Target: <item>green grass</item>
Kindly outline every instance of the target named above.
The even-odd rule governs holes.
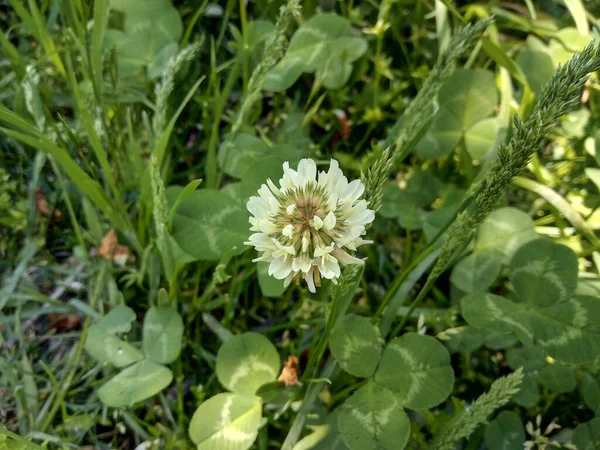
[[[516,331],[479,330],[460,314],[467,284],[513,301],[520,296],[512,275],[518,235],[544,237],[569,248],[576,255],[578,269],[557,265],[558,285],[567,286],[575,273],[576,294],[599,298],[600,161],[598,49],[586,44],[600,35],[600,9],[592,2],[473,3],[469,1],[341,2],[206,2],[147,0],[73,2],[5,0],[0,15],[0,165],[0,439],[0,448],[137,448],[193,449],[188,427],[197,408],[227,390],[217,372],[219,349],[232,338],[253,331],[269,339],[282,365],[290,355],[298,358],[298,385],[286,387],[272,379],[259,392],[262,417],[254,443],[239,448],[299,450],[313,448],[362,449],[336,422],[355,392],[377,380],[353,375],[330,353],[330,341],[347,313],[367,317],[386,343],[411,331],[426,334],[445,347],[454,375],[452,391],[434,407],[410,408],[403,403],[411,427],[407,448],[451,448],[458,439],[468,438],[465,448],[489,445],[499,411],[515,412],[525,439],[583,444],[583,427],[599,412],[600,367],[598,358],[575,364],[555,359],[537,339],[530,342]],[[360,178],[366,186],[365,198],[378,213],[358,256],[367,260],[359,273],[346,269],[337,287],[326,281],[314,296],[303,283],[285,289],[253,262],[257,252],[242,243],[249,227],[245,202],[269,176],[278,182],[283,161],[311,157],[323,171],[335,157],[349,180]],[[176,358],[160,362],[173,375],[170,383],[131,405],[115,408],[103,404],[100,388],[128,368],[91,357],[89,335],[122,340],[147,359],[145,318],[152,307],[172,308],[184,324]],[[517,384],[500,377],[519,371],[514,354],[544,348],[539,367],[525,366],[520,393],[510,397]],[[105,235],[112,230],[129,253],[126,263],[99,254]],[[101,318],[124,304],[134,313],[107,331],[98,332]],[[535,437],[524,429],[539,416],[568,430]],[[287,49],[308,48],[297,74],[280,69],[290,58]],[[310,20],[324,12],[338,15],[321,28]],[[592,323],[581,332],[594,346],[599,332]],[[333,423],[329,441],[307,444]],[[334,38],[329,34],[335,19],[348,26]],[[549,335],[560,335],[560,311]],[[479,398],[475,413],[460,413]],[[124,386],[122,396],[133,393],[136,382]],[[480,88],[486,75],[496,89]],[[195,219],[195,228],[183,227],[185,217]]]

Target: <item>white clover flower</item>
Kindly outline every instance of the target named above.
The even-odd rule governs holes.
[[[252,262],[262,261],[270,263],[268,273],[278,279],[284,279],[287,287],[293,279],[298,283],[301,276],[305,279],[310,291],[314,293],[322,277],[329,279],[335,284],[342,271],[339,264],[364,264],[363,260],[351,256],[345,249],[355,251],[360,245],[373,243],[361,238],[366,232],[365,227],[375,219],[374,211],[367,208],[367,201],[360,198],[366,188],[360,180],[349,182],[340,169],[337,161],[332,159],[328,173],[318,172],[313,159],[301,159],[297,170],[290,169],[288,161],[283,164],[283,175],[279,188],[269,179],[258,191],[259,196],[251,196],[246,206],[252,215],[249,219],[251,226],[250,230],[255,232],[245,244],[253,246],[263,254]]]

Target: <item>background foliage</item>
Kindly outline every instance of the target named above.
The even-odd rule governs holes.
[[[600,84],[600,50],[591,43],[600,33],[600,6],[592,0],[535,0],[479,3],[449,0],[258,2],[169,0],[0,0],[0,159],[0,426],[0,448],[277,449],[441,449],[600,448],[600,241],[596,233],[600,226]],[[380,210],[368,236],[376,243],[361,248],[365,269],[346,268],[338,287],[326,284],[313,296],[302,284],[285,289],[243,243],[250,233],[245,203],[268,177],[278,181],[285,161],[293,165],[308,156],[324,167],[335,157],[349,178],[363,178],[370,206]]]

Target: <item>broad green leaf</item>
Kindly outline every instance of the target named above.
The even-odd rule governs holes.
[[[279,355],[275,347],[266,337],[254,332],[247,332],[230,338],[220,348],[217,356],[216,367],[216,373],[219,380],[224,387],[233,392],[245,394],[254,394],[260,386],[276,380],[279,373],[280,365]]]
[[[529,375],[524,375],[522,383],[520,389],[512,398],[515,403],[526,408],[531,408],[535,406],[539,401],[540,397],[539,388],[537,382]]]
[[[600,415],[600,379],[593,379],[585,384],[583,387],[583,398],[585,403],[589,408],[593,410],[596,415]]]
[[[347,372],[358,377],[369,377],[373,375],[381,356],[384,342],[378,327],[372,324],[370,318],[348,315],[341,320],[339,320],[332,332],[329,343],[330,348],[333,355],[343,369]]]
[[[256,439],[262,415],[262,406],[260,400],[254,396],[229,393],[221,393],[202,403],[193,414],[189,427],[189,434],[191,439],[196,445],[198,450],[246,450],[250,448]]]
[[[488,330],[485,330],[486,336],[484,341],[484,345],[489,348],[495,350],[501,350],[509,348],[515,345],[518,341],[518,340],[514,333],[502,333],[492,332]]]
[[[144,354],[130,344],[118,338],[115,333],[125,333],[131,330],[131,324],[135,319],[135,314],[131,308],[124,306],[118,306],[112,310],[98,322],[90,327],[86,341],[85,348],[93,358],[102,363],[110,363],[117,367],[124,367],[142,359]]]
[[[306,155],[306,152],[287,144],[278,144],[270,147],[260,139],[248,134],[239,134],[232,143],[226,142],[221,146],[218,157],[220,167],[228,174],[237,178],[244,179],[249,177],[256,178],[260,178],[261,184],[266,182],[267,178],[272,178],[276,184],[283,174],[282,164],[287,161],[292,166],[296,165],[302,157]],[[277,160],[277,171],[274,173],[266,173],[263,166],[265,160],[273,160]],[[248,192],[247,195],[255,195],[255,192]],[[261,186],[258,183],[256,190]],[[251,166],[254,170],[248,170]],[[258,173],[253,173],[258,170]]]
[[[496,118],[488,118],[476,123],[465,131],[464,138],[465,148],[473,160],[480,161],[484,161],[493,147],[495,143],[498,130],[498,123]]]
[[[501,263],[492,252],[480,251],[476,251],[460,261],[454,266],[450,279],[453,284],[466,293],[487,290],[500,274],[501,268]]]
[[[143,331],[143,350],[147,358],[157,363],[168,364],[172,362],[178,357],[181,350],[183,330],[183,322],[181,317],[177,311],[170,307],[152,307],[147,313],[144,320]]]
[[[600,417],[597,417],[586,423],[580,424],[574,429],[572,441],[577,448],[577,450],[597,450],[600,446]]]
[[[525,432],[520,418],[514,411],[503,411],[491,422],[487,426],[485,432],[485,437],[486,443],[490,450],[522,450],[525,439]]]
[[[443,191],[443,184],[437,177],[425,172],[417,172],[406,182],[406,186],[402,190],[393,183],[389,183],[384,186],[382,207],[380,213],[383,217],[390,218],[397,218],[400,225],[404,228],[409,228],[413,230],[421,229],[426,212],[421,208],[428,206],[436,200]]]
[[[133,1],[116,1],[113,8],[124,12],[123,30],[113,29],[105,30],[103,48],[105,52],[115,49],[117,57],[118,72],[121,77],[140,75],[146,70],[150,79],[161,75],[170,59],[178,53],[178,43],[182,36],[183,26],[178,10],[167,0],[153,0]]]
[[[572,368],[556,363],[554,364],[550,364],[543,368],[535,377],[539,384],[557,393],[564,393],[573,391],[575,388],[577,383],[574,370]]]
[[[517,330],[518,332],[527,336],[531,336],[531,331],[513,317],[519,310],[518,305],[508,299],[493,294],[479,292],[472,293],[462,298],[461,302],[462,308],[462,315],[468,323],[478,328],[485,330],[489,330],[500,333],[506,333]]]
[[[440,89],[438,97],[440,109],[429,130],[417,146],[416,152],[423,157],[435,158],[449,154],[472,126],[491,115],[497,104],[497,91],[493,72],[481,69],[471,70],[462,69],[455,72],[446,80]],[[488,135],[491,130],[491,125],[487,124],[475,129],[470,141],[473,152],[479,155],[485,153],[490,150],[484,148],[481,142],[475,143],[475,141],[480,140],[482,134]],[[495,135],[493,139],[488,141],[490,148],[494,145]]]
[[[575,291],[577,284],[578,271],[577,256],[570,248],[557,244],[550,240],[544,239],[535,239],[521,246],[514,255],[511,260],[509,268],[509,278],[520,300],[536,306],[543,307],[568,300]]]
[[[506,355],[507,363],[511,369],[516,370],[522,366],[525,374],[537,373],[547,365],[543,351],[539,348],[534,346],[509,349]]]
[[[340,433],[344,442],[350,450],[400,450],[404,448],[408,440],[410,432],[410,421],[402,408],[402,404],[391,391],[375,382],[371,381],[358,390],[338,408],[338,424]]]
[[[454,381],[454,373],[450,363],[450,357],[445,347],[434,338],[416,333],[407,333],[400,337],[396,338],[389,343],[384,351],[375,375],[375,381],[393,392],[404,406],[414,409],[424,409],[433,407],[444,401],[451,392]]]
[[[153,396],[160,392],[170,384],[172,380],[172,372],[166,367],[148,360],[141,360],[121,372],[106,383],[97,391],[100,400],[106,405],[115,408],[132,405],[137,402],[144,400]]]
[[[555,66],[559,64],[564,65],[573,55],[575,51],[580,52],[592,41],[592,37],[588,35],[582,35],[574,28],[565,28],[558,31],[550,41],[550,47]]]
[[[513,331],[523,343],[530,344],[535,341],[546,353],[556,359],[567,363],[582,364],[595,359],[600,351],[600,325],[592,318],[600,316],[600,299],[592,297],[580,296],[546,307],[515,303],[510,300],[495,295],[483,293],[473,293],[462,298],[462,315],[470,324],[480,328],[503,332]]]
[[[283,162],[289,162],[291,167],[295,167],[300,160],[307,153],[303,150],[299,150],[288,145],[279,145],[269,149],[269,151],[259,158],[250,160],[244,163],[244,167],[245,171],[241,174],[240,192],[244,200],[251,196],[256,196],[259,189],[270,178],[276,185],[283,176]]]
[[[488,216],[479,228],[475,244],[475,249],[482,252],[487,251],[491,252],[504,264],[508,264],[513,255],[518,248],[525,243],[537,237],[531,218],[523,212],[515,208],[509,207],[496,209]]]
[[[243,251],[243,243],[249,235],[248,213],[242,208],[240,204],[226,194],[215,190],[203,189],[192,193],[178,206],[173,222],[173,236],[181,249],[200,260],[217,260],[235,245]]]
[[[257,268],[258,280],[261,291],[265,297],[278,297],[282,295],[285,290],[284,284],[282,280],[276,279],[268,274],[269,263],[261,262],[257,262]]]
[[[469,353],[479,348],[483,343],[486,333],[485,331],[470,325],[467,325],[460,328],[457,333],[450,335],[450,339],[447,343],[448,347],[454,352],[462,352]]]
[[[278,64],[267,74],[264,86],[266,90],[281,91],[290,87],[302,73],[312,73],[317,72],[317,78],[323,79],[325,88],[334,89],[341,87],[347,80],[352,69],[351,63],[361,57],[367,51],[367,42],[361,37],[355,36],[349,21],[342,17],[332,13],[326,13],[315,16],[301,26],[295,33],[290,41],[286,54]]]
[[[250,134],[244,133],[239,133],[232,142],[225,141],[219,150],[218,159],[220,168],[227,174],[241,179],[247,169],[247,165],[264,157],[269,153],[269,147],[264,141]]]
[[[538,97],[541,93],[544,87],[551,79],[555,69],[552,58],[548,53],[544,52],[522,49],[516,58],[517,63],[525,75],[531,91]]]

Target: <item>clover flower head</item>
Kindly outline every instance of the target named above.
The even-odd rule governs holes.
[[[301,277],[305,280],[310,291],[314,293],[320,284],[321,276],[336,283],[341,274],[340,264],[364,264],[363,260],[350,255],[346,250],[355,251],[360,245],[373,243],[362,238],[366,233],[365,227],[375,219],[374,211],[367,208],[367,201],[361,198],[365,188],[360,179],[349,182],[340,169],[337,161],[332,159],[328,172],[317,172],[316,163],[311,159],[301,159],[296,170],[291,169],[288,162],[283,163],[283,177],[277,186],[269,179],[258,191],[258,196],[250,197],[246,207],[251,212],[250,222],[253,233],[245,244],[253,246],[263,254],[254,260],[270,263],[268,273],[278,279],[283,279],[286,287],[294,280],[298,283]]]

